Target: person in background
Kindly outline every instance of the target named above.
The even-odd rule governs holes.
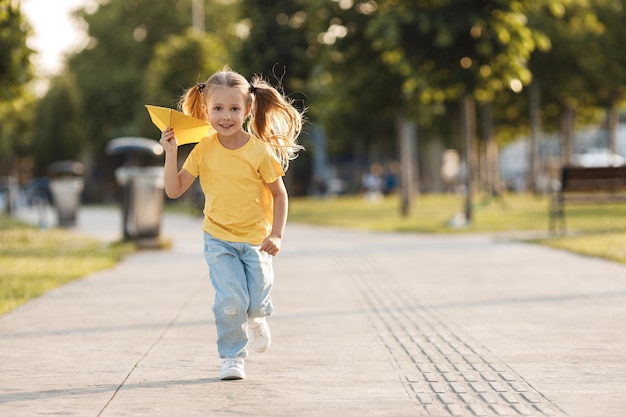
[[[383,197],[382,193],[383,187],[383,168],[381,164],[375,163],[371,165],[371,166],[368,172],[365,172],[362,177],[362,185],[364,189],[365,194],[365,198],[369,201],[374,202],[379,202]]]

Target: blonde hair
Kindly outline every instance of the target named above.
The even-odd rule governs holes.
[[[248,131],[271,146],[285,171],[289,168],[289,162],[297,157],[298,152],[304,148],[296,142],[302,130],[303,120],[303,113],[294,107],[293,102],[260,76],[256,74],[250,82],[240,74],[225,66],[221,71],[214,73],[206,82],[198,84],[188,89],[183,95],[178,107],[186,114],[202,120],[208,121],[207,103],[213,91],[219,87],[228,87],[238,89],[244,97],[245,105],[251,108],[251,116],[248,126]]]

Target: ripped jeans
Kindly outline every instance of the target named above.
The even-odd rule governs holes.
[[[213,308],[217,330],[217,345],[220,358],[235,357],[247,357],[246,346],[248,342],[248,318],[266,317],[271,315],[273,311],[270,294],[274,278],[272,256],[259,250],[261,245],[251,245],[247,243],[235,242],[229,242],[217,239],[204,232],[204,255],[209,268],[210,278],[215,291],[215,298]]]

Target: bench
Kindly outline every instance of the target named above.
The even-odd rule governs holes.
[[[561,181],[553,185],[550,206],[549,230],[553,233],[559,226],[561,231],[565,231],[565,214],[564,207],[566,202],[587,203],[626,201],[626,166],[612,167],[588,167],[566,166],[561,169]]]

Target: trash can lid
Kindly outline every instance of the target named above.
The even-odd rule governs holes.
[[[151,139],[139,137],[121,137],[110,140],[106,148],[106,152],[111,155],[147,154],[157,156],[163,154],[164,151],[162,146],[156,141]]]
[[[47,167],[47,171],[49,175],[62,174],[72,174],[78,176],[82,176],[84,173],[84,165],[77,161],[66,160],[62,160],[51,163]]]

